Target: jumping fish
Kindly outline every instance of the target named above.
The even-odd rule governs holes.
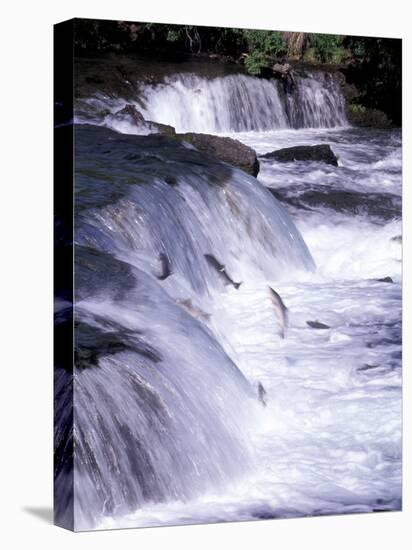
[[[267,393],[262,383],[260,381],[258,384],[258,398],[264,407],[266,407],[267,403],[266,398]]]
[[[242,282],[237,283],[233,281],[227,273],[225,269],[225,266],[221,264],[220,263],[213,255],[209,254],[204,255],[209,264],[216,269],[221,276],[222,279],[224,280],[225,284],[230,284],[236,289],[238,289],[242,283]]]
[[[288,310],[280,296],[274,289],[269,286],[271,301],[274,308],[275,314],[279,322],[280,326],[280,335],[283,339],[285,336],[285,331],[287,324],[287,314]]]
[[[164,280],[168,278],[171,275],[172,271],[170,265],[170,263],[168,258],[165,253],[160,253],[159,256],[159,261],[161,268],[161,274],[156,277],[160,280]]]
[[[190,299],[177,299],[176,304],[189,313],[193,317],[198,320],[207,321],[210,319],[211,315],[205,312],[193,304]]]

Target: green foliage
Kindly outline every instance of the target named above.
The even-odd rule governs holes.
[[[261,52],[256,50],[248,56],[245,60],[245,66],[249,74],[255,75],[259,75],[262,69],[268,65],[268,56]]]
[[[383,111],[395,125],[401,125],[402,121],[402,41],[398,39],[392,39],[368,37],[360,37],[348,36],[344,42],[344,46],[350,50],[352,55],[351,62],[345,72],[347,83],[355,85],[359,92],[358,103],[369,109]]]
[[[154,56],[160,52],[172,58],[180,59],[186,55],[212,54],[224,61],[237,62],[244,58],[245,68],[251,74],[257,75],[267,73],[270,77],[270,68],[276,58],[289,56],[295,60],[300,59],[313,64],[320,63],[345,64],[345,68],[340,68],[344,73],[348,84],[353,84],[358,92],[360,104],[367,108],[386,113],[394,124],[401,124],[402,91],[401,72],[402,40],[367,37],[343,36],[329,34],[285,33],[273,31],[239,29],[167,24],[80,19],[76,21],[75,36],[76,55],[88,55],[95,52],[115,51],[125,53],[143,53]],[[358,112],[354,116],[365,115]]]
[[[287,47],[282,37],[280,32],[274,31],[250,30],[244,30],[243,32],[246,39],[251,53],[256,50],[269,56],[273,56],[287,51]]]
[[[313,64],[317,62],[317,58],[316,51],[314,47],[308,47],[304,52],[303,57],[303,61],[305,61],[307,63],[311,63]]]
[[[333,54],[330,62],[334,64],[338,64],[338,65],[343,63],[348,59],[350,58],[351,52],[347,49],[341,46],[336,48]]]
[[[262,69],[269,66],[277,56],[286,54],[287,46],[280,32],[272,31],[248,30],[242,30],[247,43],[249,54],[245,61],[245,65],[249,73],[255,75],[260,74]]]
[[[313,34],[310,41],[313,48],[315,48],[318,60],[324,63],[333,63],[340,62],[341,57],[344,52],[341,46],[343,41],[343,37],[339,35],[325,34]]]
[[[167,41],[172,42],[176,42],[180,37],[180,33],[173,29],[169,29],[167,33],[167,38],[166,36]]]

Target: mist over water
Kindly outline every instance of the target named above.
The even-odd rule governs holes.
[[[124,106],[125,100],[97,94],[83,103],[76,121],[89,123],[77,130],[77,277],[76,318],[80,335],[94,330],[84,346],[97,365],[79,369],[76,376],[77,520],[80,529],[239,520],[399,509],[401,502],[401,136],[397,130],[358,130],[347,127],[343,99],[332,77],[321,73],[300,78],[292,96],[285,96],[280,84],[239,74],[211,79],[180,73],[157,85],[141,85],[136,104],[147,119],[175,126],[177,131],[199,131],[226,134],[253,147],[258,154],[293,145],[329,143],[339,159],[338,168],[320,163],[280,163],[261,159],[258,180],[160,136],[127,136],[137,129],[117,126],[109,116]],[[288,309],[288,326],[283,339],[268,287],[277,290]],[[239,288],[227,283],[204,255],[213,254]],[[264,386],[266,407],[257,401],[259,383]],[[322,323],[330,328],[313,329],[307,321]],[[171,274],[164,278],[163,254]],[[390,276],[392,283],[378,281]]]

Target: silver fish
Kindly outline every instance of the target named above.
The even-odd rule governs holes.
[[[288,310],[280,296],[274,289],[269,286],[271,301],[274,309],[275,315],[279,321],[280,329],[280,335],[283,339],[285,336],[285,332],[287,325],[287,316]]]
[[[204,256],[210,265],[215,268],[217,272],[218,272],[225,283],[226,284],[230,284],[236,289],[238,289],[242,283],[242,282],[237,283],[233,281],[226,271],[225,266],[220,263],[213,255],[209,254],[205,254]]]

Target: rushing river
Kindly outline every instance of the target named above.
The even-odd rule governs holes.
[[[257,181],[239,170],[206,159],[196,151],[162,137],[125,135],[139,132],[113,122],[112,114],[126,102],[97,93],[81,103],[77,116],[76,144],[76,211],[77,273],[76,320],[94,364],[78,367],[75,385],[76,494],[75,511],[79,529],[161,525],[392,510],[401,508],[401,137],[398,130],[351,129],[346,123],[343,98],[330,75],[318,74],[299,79],[293,97],[285,97],[279,85],[240,75],[208,80],[192,75],[168,77],[161,86],[145,85],[135,102],[148,119],[174,125],[179,131],[207,131],[231,136],[254,148],[259,154],[293,145],[328,143],[339,158],[339,167],[313,162],[279,163],[261,158]],[[283,339],[268,287],[275,289],[288,309],[288,325]],[[239,287],[224,283],[205,257],[216,256]],[[259,384],[264,388],[265,406],[257,400]],[[308,326],[308,322],[324,324],[323,328]]]

